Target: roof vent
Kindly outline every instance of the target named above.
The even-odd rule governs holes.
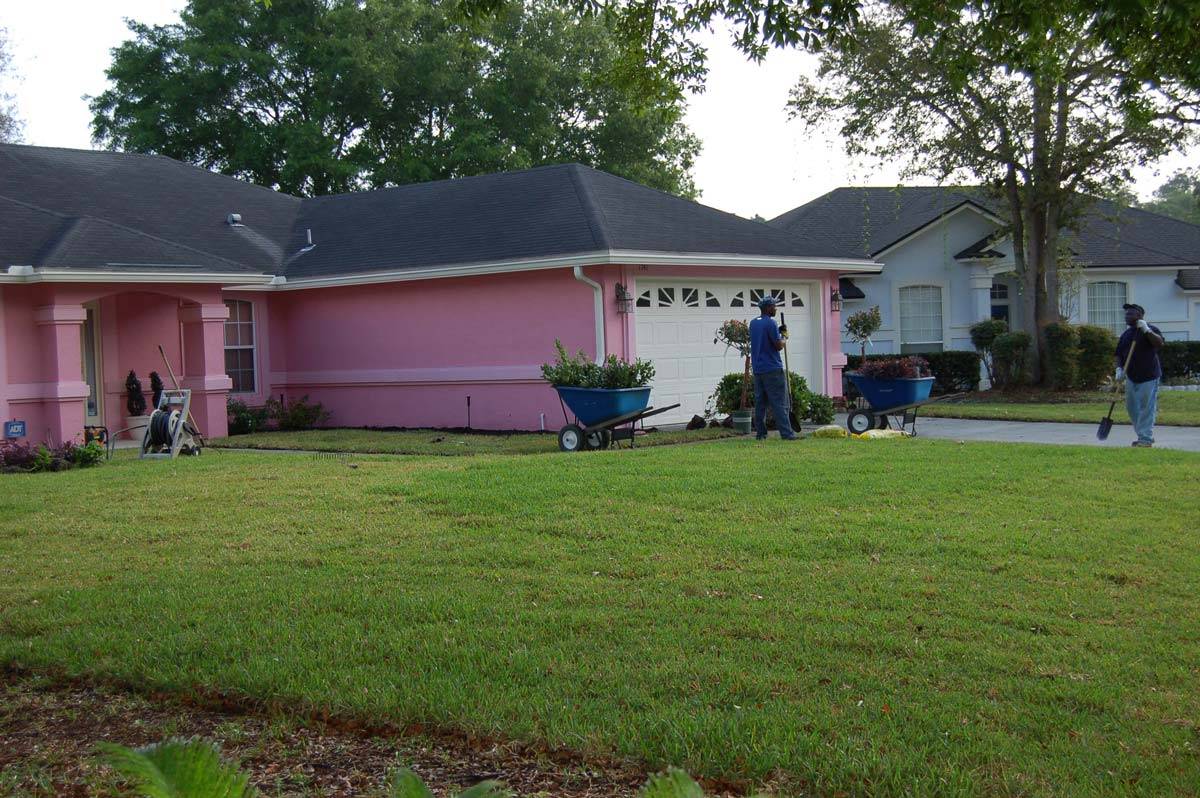
[[[313,243],[312,232],[311,228],[306,228],[306,244],[300,249],[298,254],[306,253],[315,248],[315,244]]]
[[[230,213],[227,217],[227,223],[231,226],[242,226],[242,219],[241,214],[237,213]]]

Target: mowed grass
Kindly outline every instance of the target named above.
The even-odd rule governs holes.
[[[961,400],[941,401],[922,406],[919,414],[932,417],[1029,421],[1071,422],[1096,424],[1108,413],[1109,405],[1115,398],[1117,402],[1113,415],[1115,424],[1129,424],[1129,418],[1124,405],[1124,395],[1093,392],[1056,397],[1054,401],[1032,401],[1022,395],[1012,396],[991,392],[977,397],[969,396]],[[1157,425],[1200,426],[1200,392],[1159,391]]]
[[[616,754],[655,768],[674,763],[696,774],[770,782],[781,794],[922,795],[1194,795],[1200,780],[1200,491],[1200,456],[1165,451],[905,441],[811,440],[795,443],[737,440],[633,451],[524,457],[415,458],[302,456],[215,451],[175,462],[115,461],[99,469],[0,478],[0,662],[115,680],[147,689],[218,691],[293,709],[540,743],[598,757]]]
[[[212,445],[219,448],[273,449],[414,455],[540,454],[559,451],[557,433],[533,434],[469,434],[430,430],[381,430],[336,428],[289,432],[274,431],[233,436],[212,441]],[[735,437],[739,434],[725,428],[708,428],[700,430],[661,430],[638,436],[634,447],[670,445],[723,438]],[[620,447],[628,447],[628,441],[620,441]]]

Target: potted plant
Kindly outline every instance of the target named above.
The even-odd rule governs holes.
[[[744,357],[744,368],[740,397],[737,409],[732,411],[733,426],[736,431],[744,433],[751,433],[753,412],[748,403],[748,395],[750,384],[751,352],[750,334],[748,324],[744,321],[733,319],[725,322],[717,329],[714,343],[724,343],[728,349],[732,348]]]
[[[150,408],[157,409],[160,403],[161,397],[165,388],[164,384],[158,372],[153,371],[149,374],[152,397]]]
[[[900,356],[864,361],[857,372],[852,372],[847,375],[870,405],[870,411],[859,411],[868,424],[874,417],[872,413],[922,402],[928,399],[934,382],[928,362],[920,356]]]
[[[126,398],[126,407],[129,415],[125,418],[125,427],[129,432],[131,438],[137,439],[148,422],[148,418],[146,414],[147,404],[140,382],[135,372],[131,370],[128,374],[125,382]]]
[[[555,363],[542,364],[542,377],[554,387],[563,401],[573,412],[581,424],[587,426],[644,409],[649,405],[650,383],[654,375],[654,367],[650,362],[638,359],[631,363],[610,354],[602,363],[594,363],[582,349],[573,356],[568,354],[560,341],[556,340],[557,359]],[[595,439],[587,442],[593,448],[602,448],[605,444],[604,436],[597,433]]]

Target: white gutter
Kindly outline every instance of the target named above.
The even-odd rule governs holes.
[[[582,266],[577,265],[572,268],[575,279],[592,287],[593,291],[595,325],[596,345],[596,362],[602,362],[605,357],[605,346],[603,300],[603,286],[584,275]]]
[[[259,285],[271,283],[272,275],[201,272],[163,271],[123,271],[47,268],[37,268],[25,266],[11,266],[5,271],[0,273],[0,283],[39,283],[43,282],[62,283],[88,282],[101,283],[197,283],[226,285],[248,283]]]

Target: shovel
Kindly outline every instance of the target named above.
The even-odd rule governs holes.
[[[790,367],[788,358],[787,341],[785,337],[783,351],[784,355],[785,369],[785,390],[787,399],[788,417],[793,430],[798,436],[800,433],[800,424],[793,407],[792,396],[790,389]],[[785,314],[780,314],[781,323],[786,326]]]
[[[1113,426],[1112,415],[1117,401],[1114,399],[1110,406],[1107,416],[1101,420],[1097,433],[1097,437],[1101,442],[1108,438]],[[1132,355],[1136,346],[1136,337],[1131,343],[1129,351],[1125,360],[1123,370],[1126,374],[1126,379],[1128,379],[1127,372]]]

